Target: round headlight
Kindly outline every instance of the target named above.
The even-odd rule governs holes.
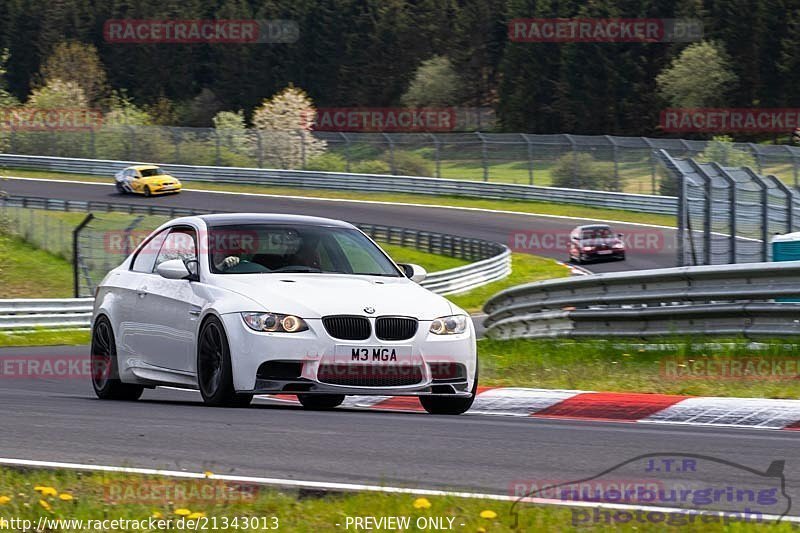
[[[283,319],[281,323],[282,326],[285,331],[291,333],[295,332],[299,330],[302,324],[299,318],[291,315],[286,315]]]
[[[266,314],[262,315],[262,329],[266,331],[275,331],[278,329],[279,323],[278,319],[275,315],[270,313],[271,314]]]

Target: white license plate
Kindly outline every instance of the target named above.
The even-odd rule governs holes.
[[[596,252],[598,253],[596,254],[601,255],[607,255],[612,253],[612,250],[601,250]]]
[[[334,358],[336,363],[350,363],[391,364],[401,362],[409,362],[412,358],[412,346],[365,346],[337,345]]]

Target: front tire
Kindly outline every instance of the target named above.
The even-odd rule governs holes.
[[[469,410],[473,403],[477,394],[478,376],[477,364],[474,381],[470,397],[464,397],[426,396],[420,396],[419,399],[422,406],[429,414],[446,415],[459,415],[464,413]]]
[[[227,337],[221,322],[218,318],[212,316],[203,323],[198,339],[197,368],[198,387],[206,405],[217,407],[246,407],[252,402],[253,394],[237,394],[233,385],[233,376],[230,352]]]
[[[91,352],[90,358],[93,388],[97,397],[106,400],[115,400],[132,401],[136,400],[143,394],[144,386],[123,383],[119,378],[118,364],[113,330],[107,317],[101,315],[95,322],[92,333]]]
[[[123,186],[120,182],[115,182],[116,189],[119,194],[124,194],[127,192],[126,191]]]

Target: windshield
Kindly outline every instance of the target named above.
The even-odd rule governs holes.
[[[160,168],[154,168],[152,169],[144,169],[140,171],[142,177],[160,176],[165,174],[164,173]]]
[[[208,247],[211,272],[218,274],[280,273],[320,273],[402,277],[400,273],[387,256],[357,229],[301,225],[248,224],[211,227],[208,236]]]
[[[591,229],[583,230],[582,235],[582,239],[600,239],[609,238],[613,237],[613,234],[609,228],[593,228]]]

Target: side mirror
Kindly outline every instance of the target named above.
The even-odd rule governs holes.
[[[422,267],[418,265],[414,264],[402,264],[398,265],[402,268],[406,277],[417,283],[422,282],[427,276],[427,271]]]
[[[157,266],[156,270],[158,274],[167,279],[173,279],[177,280],[182,279],[188,279],[192,277],[192,275],[184,262],[178,258],[174,260],[170,260],[163,262]]]

